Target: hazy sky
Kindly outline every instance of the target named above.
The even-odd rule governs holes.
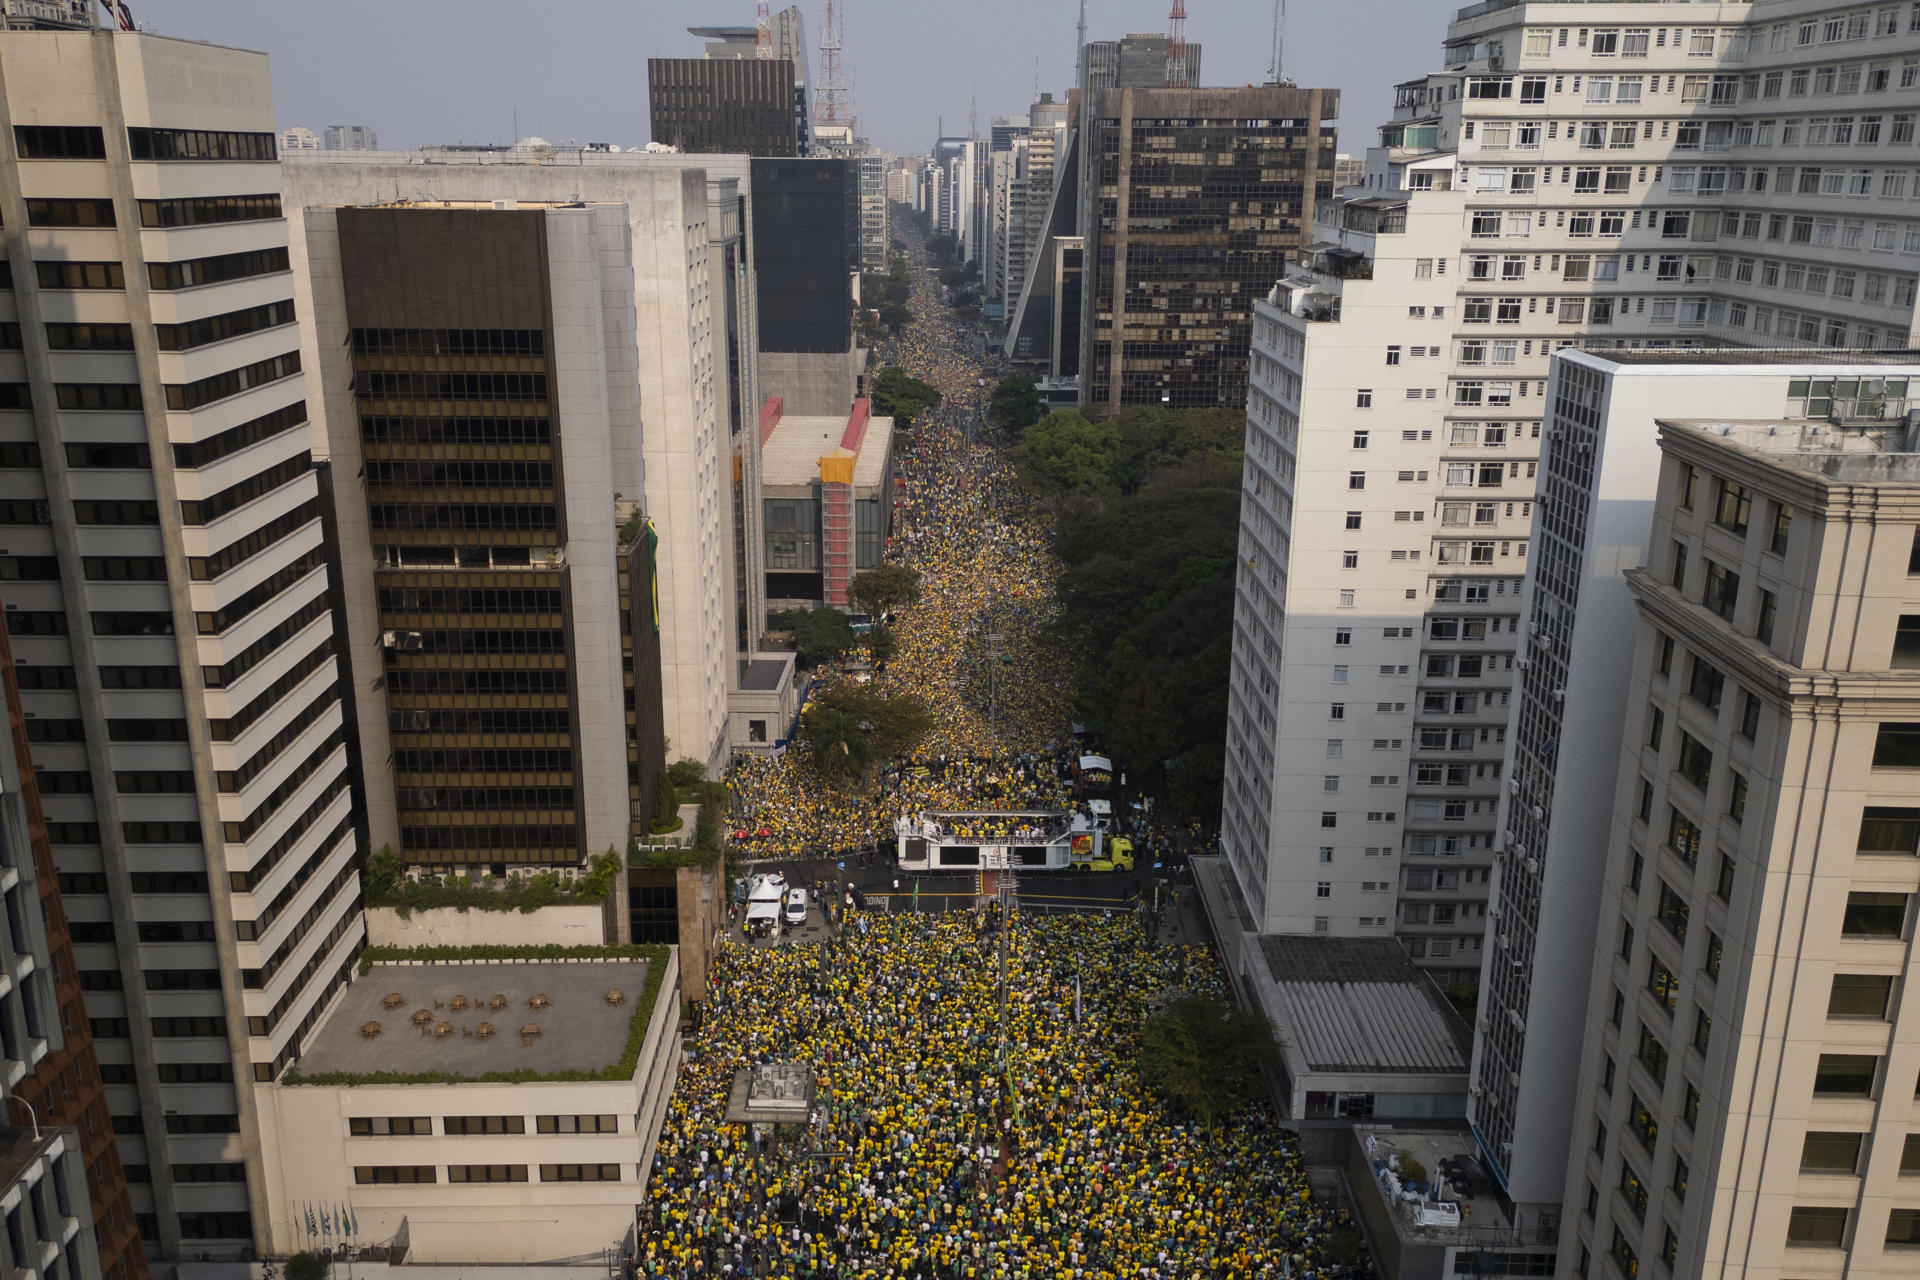
[[[756,6],[748,0],[313,0],[302,3],[237,3],[233,0],[137,0],[132,9],[145,30],[265,51],[270,55],[280,126],[369,123],[385,147],[409,149],[430,142],[511,141],[517,107],[520,134],[638,146],[647,142],[646,58],[699,55],[701,42],[684,31],[689,24],[752,24]],[[1021,114],[1031,100],[1037,66],[1041,88],[1063,92],[1072,78],[1077,0],[854,0],[845,7],[845,53],[862,132],[888,151],[917,154],[930,147],[942,115],[950,134],[964,134],[971,90],[977,88],[982,133],[992,116]],[[1296,83],[1342,90],[1341,150],[1362,152],[1391,108],[1391,85],[1436,66],[1445,22],[1459,4],[1394,0],[1348,0],[1338,5],[1291,5],[1286,68]],[[1204,45],[1203,77],[1210,86],[1263,82],[1271,60],[1272,0],[1190,0],[1187,37]],[[1166,29],[1167,0],[1088,0],[1089,39]],[[816,62],[815,81],[824,0],[802,0]]]

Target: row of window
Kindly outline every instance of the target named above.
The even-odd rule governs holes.
[[[437,1167],[429,1165],[403,1165],[399,1166],[355,1166],[356,1185],[388,1185],[433,1184],[438,1180]],[[568,1164],[543,1164],[539,1166],[539,1181],[546,1182],[619,1182],[622,1177],[622,1166],[614,1163]],[[450,1183],[523,1183],[528,1181],[528,1165],[448,1165],[446,1180]]]
[[[433,1136],[433,1117],[414,1117],[352,1117],[348,1123],[349,1136]],[[447,1116],[442,1118],[442,1132],[448,1136],[477,1136],[526,1133],[525,1116],[511,1116]],[[618,1133],[618,1117],[614,1115],[537,1115],[535,1131],[542,1134]]]

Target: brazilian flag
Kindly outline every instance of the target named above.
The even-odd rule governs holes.
[[[660,612],[658,582],[657,553],[660,540],[655,523],[648,517],[645,525],[649,563],[649,574],[652,603],[653,626],[656,634],[660,632]]]

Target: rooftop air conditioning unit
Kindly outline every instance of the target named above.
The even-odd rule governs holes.
[[[396,632],[392,630],[387,630],[382,632],[381,641],[383,647],[390,649],[395,648],[398,642],[398,637]]]
[[[1477,1082],[1470,1085],[1470,1096],[1479,1097],[1484,1095],[1484,1087]]]
[[[1529,873],[1538,876],[1541,872],[1542,866],[1541,861],[1537,858],[1529,857],[1526,861],[1526,867]]]
[[[1511,794],[1518,794],[1519,790],[1519,783],[1517,778],[1510,778],[1508,781],[1508,788]]]
[[[1539,805],[1534,805],[1531,809],[1531,815],[1537,821],[1542,821],[1546,818],[1546,813],[1543,807]]]
[[[1520,1076],[1518,1071],[1510,1072],[1510,1082],[1513,1087],[1517,1089],[1520,1084]],[[1510,1149],[1510,1144],[1506,1143],[1502,1143],[1503,1150]]]

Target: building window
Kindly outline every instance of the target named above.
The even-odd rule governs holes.
[[[1889,1223],[1885,1239],[1886,1245],[1898,1247],[1920,1246],[1920,1209],[1910,1208],[1895,1208],[1890,1211]]]
[[[356,1166],[354,1172],[356,1185],[436,1184],[437,1180],[436,1166],[422,1166]]]
[[[1348,486],[1349,490],[1361,490],[1365,489],[1366,475],[1365,471],[1353,471],[1349,473]]]
[[[1874,767],[1920,767],[1920,723],[1904,722],[1885,722],[1878,726],[1873,763]]]
[[[591,1181],[616,1182],[621,1180],[621,1166],[617,1164],[542,1164],[540,1168],[540,1180],[544,1182],[574,1182]]]
[[[1707,559],[1706,585],[1702,601],[1702,605],[1730,623],[1738,600],[1740,580],[1738,573]]]
[[[1718,493],[1713,519],[1720,526],[1743,536],[1747,533],[1750,521],[1753,498],[1752,492],[1744,486],[1731,481],[1721,480],[1718,484]]]
[[[1355,403],[1357,408],[1371,408],[1373,393],[1371,389],[1357,389]]]
[[[1843,917],[1842,935],[1852,937],[1898,939],[1903,937],[1908,909],[1908,895],[1896,892],[1854,891],[1849,893]]]
[[[1860,1019],[1885,1020],[1892,992],[1893,978],[1888,975],[1840,974],[1833,976],[1827,1015],[1829,1019]]]
[[[525,1132],[524,1116],[448,1116],[443,1118],[443,1133],[447,1136],[468,1136],[521,1134]]]
[[[1879,1058],[1873,1055],[1824,1053],[1819,1056],[1813,1090],[1815,1097],[1841,1097],[1872,1098],[1876,1083]]]
[[[1852,1210],[1841,1207],[1794,1206],[1791,1211],[1787,1231],[1787,1243],[1791,1246],[1837,1248],[1843,1247]]]
[[[1330,898],[1331,894],[1331,886],[1330,882],[1317,882],[1315,893],[1316,898]]]

